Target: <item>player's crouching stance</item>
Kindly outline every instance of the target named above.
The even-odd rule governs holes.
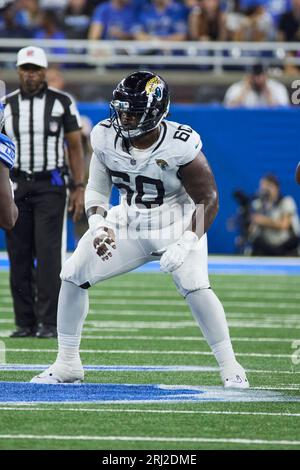
[[[94,127],[91,136],[93,153],[85,199],[86,210],[90,228],[80,241],[76,250],[63,266],[61,275],[62,281],[58,309],[58,355],[54,364],[31,381],[39,383],[57,383],[81,381],[84,377],[79,351],[83,323],[88,312],[88,287],[109,278],[132,270],[156,258],[155,254],[162,253],[160,263],[162,271],[171,273],[178,291],[183,295],[213,352],[220,367],[221,377],[225,387],[249,388],[244,368],[236,361],[232,347],[224,311],[220,302],[210,287],[207,268],[207,246],[206,233],[215,218],[218,208],[217,188],[210,168],[201,150],[201,137],[189,127],[165,120],[169,107],[169,97],[168,86],[162,78],[149,72],[137,72],[124,79],[115,89],[111,104],[112,116]],[[112,183],[121,190],[122,200],[120,205],[107,211]]]

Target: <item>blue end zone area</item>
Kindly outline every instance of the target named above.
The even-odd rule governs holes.
[[[208,264],[210,274],[233,274],[256,275],[300,275],[300,258],[256,258],[236,256],[209,256],[209,260]],[[159,265],[159,261],[153,261],[155,262],[148,263],[133,272],[160,272]],[[0,271],[8,271],[9,267],[9,262],[5,253],[0,254]]]
[[[52,385],[11,382],[0,382],[0,395],[1,399],[0,404],[15,403],[127,403],[184,402],[214,402],[218,401],[227,402],[300,402],[300,397],[287,396],[278,391],[260,390],[225,390],[221,387],[197,386],[162,385],[154,384],[150,385],[130,384],[95,384],[91,383],[81,384],[64,384]]]

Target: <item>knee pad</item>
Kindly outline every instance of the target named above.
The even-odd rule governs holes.
[[[195,269],[185,269],[187,268],[181,269],[181,267],[172,273],[173,280],[178,291],[184,298],[191,292],[201,289],[209,289],[210,285],[207,273],[200,269],[201,268]]]

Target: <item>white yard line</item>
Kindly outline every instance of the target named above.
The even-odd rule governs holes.
[[[167,329],[167,330],[174,329],[183,329],[189,327],[193,327],[197,328],[196,322],[175,322],[165,323],[158,322],[154,323],[144,322],[131,322],[132,327],[140,330],[147,329],[160,329],[158,330]],[[300,325],[266,323],[258,322],[244,321],[246,322],[236,321],[231,321],[229,318],[228,323],[230,327],[241,328],[264,329],[281,329],[279,330],[288,329],[300,329]],[[104,328],[113,327],[112,322],[85,321],[85,325],[94,327],[95,331]],[[115,322],[114,327],[118,330],[125,328],[124,322]],[[128,329],[129,327],[129,323],[126,323]],[[109,326],[105,324],[105,323],[109,323]]]
[[[105,299],[109,299],[113,296],[114,299],[121,298],[140,298],[159,297],[174,299],[174,297],[180,298],[174,287],[173,289],[165,289],[155,290],[151,289],[143,290],[142,289],[136,290],[127,290],[125,291],[121,289],[102,289],[98,291],[91,291],[90,297],[92,301],[98,298]],[[224,290],[218,289],[218,293],[223,292],[222,300],[239,298],[242,299],[257,299],[257,292],[253,291],[238,289],[236,291],[232,290]],[[292,292],[288,292],[285,290],[281,293],[276,290],[275,292],[265,292],[261,295],[263,299],[274,299],[289,300],[293,299],[298,300],[300,299],[300,294],[298,291]],[[0,289],[1,296],[10,295],[10,289]]]
[[[288,281],[278,282],[262,283],[257,281],[257,277],[253,280],[249,280],[247,283],[238,281],[231,281],[231,283],[215,278],[211,280],[212,288],[225,291],[238,291],[241,289],[247,291],[252,290],[276,292],[281,289],[284,293],[288,289],[294,290],[298,293],[299,283],[299,277],[293,281],[293,277],[289,276]],[[124,289],[136,289],[137,285],[137,282],[124,281],[120,275],[117,282],[110,282],[106,283],[105,287],[99,285],[91,290],[92,294],[98,290],[112,290],[121,288]],[[162,292],[175,289],[172,279],[169,285],[163,282],[157,283],[154,276],[148,283],[146,283],[140,279],[138,284],[141,289],[150,290],[161,290]],[[227,280],[227,275],[222,277]]]
[[[249,439],[231,438],[215,438],[193,437],[182,437],[138,436],[120,436],[70,435],[44,435],[22,434],[0,434],[0,439],[33,440],[41,440],[42,442],[46,440],[75,441],[107,441],[138,442],[162,442],[209,443],[243,444],[248,445],[273,445],[300,446],[300,441],[282,440]]]
[[[137,341],[141,340],[146,341],[168,341],[191,342],[196,342],[200,341],[202,342],[206,342],[206,338],[199,336],[160,336],[137,335],[133,336],[127,335],[119,336],[121,335],[87,335],[83,334],[82,338],[89,340],[93,339],[96,340],[132,340]],[[237,342],[252,342],[257,343],[262,342],[273,343],[286,343],[291,344],[295,341],[300,339],[294,338],[268,338],[260,337],[256,338],[250,337],[231,337],[231,340]]]
[[[176,372],[219,373],[219,368],[215,366],[200,366],[180,365],[176,366],[172,365],[147,365],[143,364],[135,365],[102,365],[98,364],[93,366],[89,365],[84,365],[85,372],[97,372],[102,373],[106,371],[118,373],[126,371],[127,372],[134,372],[139,371],[140,373],[147,372],[158,373],[165,372],[169,373]],[[15,371],[28,371],[41,370],[47,368],[50,364],[24,364],[21,363],[17,364],[0,364],[0,372]],[[269,374],[297,375],[300,374],[300,370],[274,370],[256,369],[246,368],[247,373],[271,375]]]
[[[147,322],[139,321],[141,322],[131,321],[133,322],[108,321],[86,320],[84,331],[114,331],[118,332],[127,331],[131,332],[139,330],[148,329],[160,330],[167,329],[167,330],[188,328],[192,327],[197,328],[196,322],[188,321],[176,322],[178,321],[170,322]],[[287,329],[298,330],[300,329],[300,324],[287,322],[289,323],[282,322],[275,324],[275,319],[272,323],[271,318],[269,323],[265,321],[251,321],[251,319],[243,321],[240,321],[228,318],[228,323],[231,328],[260,329],[278,329],[283,330]],[[0,319],[0,324],[14,324],[13,320]]]
[[[96,335],[83,334],[82,338],[86,340],[114,340],[155,341],[168,341],[191,342],[206,342],[205,338],[201,336],[162,336],[140,335],[102,335],[94,334]],[[232,336],[231,340],[235,342],[272,343],[286,343],[291,344],[295,341],[300,340],[300,338],[291,338],[257,337],[236,337]],[[7,337],[11,334],[11,329],[4,330],[0,330],[0,337]],[[89,331],[92,329],[84,328],[84,331]]]
[[[291,391],[300,391],[300,384],[289,384],[289,386],[281,386],[279,385],[275,387],[264,386],[258,387],[251,387],[251,390],[272,390]]]
[[[169,414],[173,415],[175,414],[208,415],[227,415],[238,416],[242,415],[249,416],[264,416],[300,418],[300,413],[260,412],[251,412],[229,411],[218,411],[214,410],[210,411],[184,410],[166,410],[158,409],[146,410],[142,408],[138,409],[124,408],[125,409],[115,408],[66,408],[68,407],[60,408],[54,407],[56,403],[49,403],[51,408],[45,408],[38,407],[34,404],[29,404],[25,407],[5,406],[0,406],[0,411],[52,411],[56,412],[58,411],[67,412],[65,411],[78,412],[109,413],[133,413],[144,414],[142,413],[151,414]]]
[[[152,317],[156,316],[160,318],[168,317],[181,318],[183,319],[191,317],[190,310],[184,309],[183,311],[147,310],[140,311],[139,309],[132,310],[124,309],[109,309],[109,311],[103,311],[100,309],[89,309],[89,319],[93,316],[107,316],[111,317],[113,315],[121,316],[146,317]],[[245,312],[230,312],[226,311],[226,317],[230,320],[234,320],[257,321],[274,323],[275,322],[286,322],[299,323],[300,315],[298,314],[277,314],[270,312],[259,313]],[[11,323],[13,314],[12,310],[2,309],[1,314],[9,315],[7,319],[1,318],[0,323]]]
[[[272,289],[259,289],[253,288],[253,292],[249,292],[249,289],[230,289],[214,288],[212,285],[212,288],[217,295],[223,300],[230,299],[257,299],[257,295],[258,293],[261,299],[271,299],[292,300],[290,299],[299,300],[300,296],[299,291],[299,285],[294,290],[289,287]],[[175,287],[171,289],[165,288],[158,289],[155,287],[148,286],[147,290],[132,291],[125,288],[111,289],[110,288],[91,291],[89,293],[91,299],[106,298],[122,298],[126,297],[131,298],[152,298],[152,297],[172,299],[181,299],[180,295],[176,291]],[[5,298],[7,303],[12,303],[12,299],[10,290],[6,290],[0,288],[0,297]],[[125,295],[123,295],[125,289],[126,289]]]
[[[148,355],[178,355],[182,356],[187,355],[213,356],[213,353],[209,351],[194,351],[172,350],[165,351],[163,350],[139,350],[105,349],[81,349],[80,352],[86,354],[134,354],[141,355],[139,354]],[[236,353],[236,356],[247,357],[279,358],[287,358],[291,359],[292,354],[283,354],[261,353],[245,353]],[[5,348],[6,352],[39,353],[56,353],[58,349],[38,349],[34,348],[30,349],[26,348]]]
[[[166,305],[182,307],[182,308],[186,307],[186,303],[182,300],[167,300],[159,299],[155,300],[141,299],[121,299],[101,298],[101,300],[96,300],[91,297],[90,302],[91,305],[133,305],[146,306],[144,305],[154,306],[166,306]],[[241,301],[232,302],[222,301],[223,305],[226,307],[239,307],[240,309],[242,303],[243,308],[247,307],[250,308],[264,308],[266,307],[278,310],[281,309],[295,309],[300,312],[299,303],[290,303],[278,302],[274,303],[268,302],[239,302]],[[3,297],[0,302],[11,304],[11,297]]]

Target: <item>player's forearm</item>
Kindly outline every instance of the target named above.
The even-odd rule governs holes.
[[[2,198],[1,197],[2,202],[0,208],[0,227],[5,230],[11,230],[14,226],[18,217],[18,211],[17,207],[12,199],[12,198],[7,195],[6,197]]]
[[[105,219],[109,208],[110,190],[103,193],[91,188],[90,184],[88,183],[85,193],[85,210],[89,225],[90,229],[92,229],[105,223]]]
[[[0,228],[7,230],[11,230],[14,226],[18,216],[18,211],[17,207],[14,202],[12,184],[9,178],[9,168],[4,163],[0,161]]]
[[[215,219],[219,209],[218,193],[213,191],[209,198],[204,199],[198,203],[194,212],[192,218],[191,222],[187,230],[190,230],[196,233],[199,239],[207,232],[213,223]]]
[[[111,189],[110,187],[103,188],[102,191],[92,188],[89,182],[88,182],[85,193],[85,208],[86,214],[100,213],[100,208],[107,212],[109,208],[109,204]]]

